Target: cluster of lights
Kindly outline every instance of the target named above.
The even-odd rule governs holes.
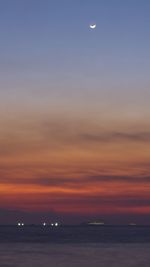
[[[24,223],[18,222],[18,224],[16,225],[20,226],[24,226]]]
[[[56,223],[51,223],[51,226],[53,226],[57,227],[58,226],[58,222],[54,222]]]
[[[58,227],[59,225],[59,223],[57,222],[53,222],[55,223],[50,223],[50,226],[54,227]],[[24,223],[23,222],[19,222],[18,221],[17,226],[24,226]],[[44,227],[48,225],[46,222],[42,222],[44,223],[42,224]]]
[[[49,224],[53,227],[55,226],[55,227],[59,226],[58,222],[53,223]],[[46,226],[48,224],[45,222],[44,221],[43,226]]]

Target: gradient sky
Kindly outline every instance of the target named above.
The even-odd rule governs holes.
[[[28,222],[56,219],[70,223],[77,223],[85,220],[102,219],[110,223],[128,223],[132,222],[150,224],[150,93],[150,0],[144,0],[12,0],[0,0],[0,169],[0,223],[14,222],[23,219]],[[89,30],[89,23],[97,23],[96,30]]]

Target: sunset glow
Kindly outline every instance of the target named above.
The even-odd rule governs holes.
[[[129,221],[133,216],[141,223],[150,223],[150,104],[149,47],[150,43],[149,30],[149,14],[150,4],[145,1],[145,7],[134,9],[134,0],[131,9],[125,0],[123,7],[118,1],[114,9],[112,4],[107,5],[102,1],[97,1],[95,6],[84,0],[82,6],[76,0],[71,6],[67,3],[56,5],[46,1],[41,5],[32,1],[29,9],[29,1],[24,1],[22,6],[16,1],[10,1],[8,6],[2,1],[0,12],[6,16],[0,16],[1,33],[0,88],[0,206],[2,214],[19,211],[29,213],[52,213],[66,222],[73,222],[72,216],[79,222],[88,218],[109,218],[109,222],[116,223],[121,213],[123,220]],[[95,14],[95,19],[101,26],[91,33],[88,26],[91,14]],[[82,19],[82,11],[86,12],[86,18]],[[1,221],[8,222],[6,215]],[[75,15],[71,16],[73,9]],[[78,24],[76,18],[80,18]]]

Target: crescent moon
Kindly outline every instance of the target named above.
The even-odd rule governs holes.
[[[90,25],[91,30],[92,29],[95,29],[96,28],[96,24],[94,24]]]

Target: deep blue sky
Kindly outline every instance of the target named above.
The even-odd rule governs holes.
[[[67,71],[71,72],[75,79],[81,76],[80,73],[82,71],[84,75],[94,71],[96,78],[100,74],[113,76],[113,80],[120,79],[125,79],[128,73],[128,80],[142,77],[147,80],[149,71],[150,21],[149,13],[150,9],[150,2],[147,0],[136,0],[118,1],[120,0],[91,1],[85,0],[81,1],[65,0],[59,1],[43,0],[45,1],[33,0],[12,0],[2,0],[0,3],[0,26],[1,40],[0,55],[1,59],[0,64],[0,68],[3,73],[7,67],[7,72],[22,71],[21,75],[25,72],[27,68],[35,72],[39,69],[45,72],[50,71],[54,76],[59,74],[62,75]],[[92,22],[97,22],[97,30],[91,33],[88,26]]]

